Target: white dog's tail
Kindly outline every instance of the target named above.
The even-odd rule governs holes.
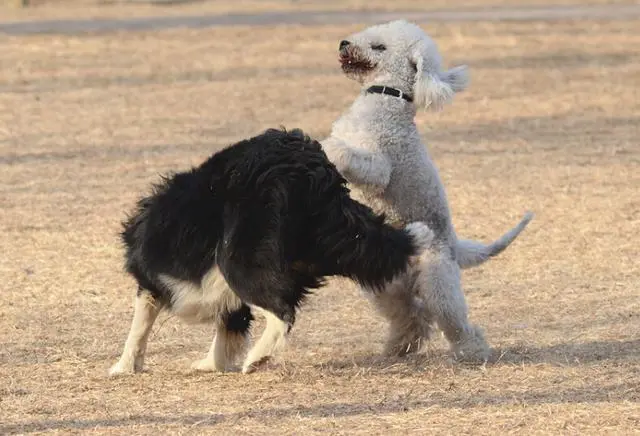
[[[527,212],[521,221],[517,225],[491,244],[487,245],[473,240],[458,240],[456,247],[456,253],[457,261],[461,269],[477,266],[481,264],[505,250],[518,236],[523,231],[534,216],[533,212]]]

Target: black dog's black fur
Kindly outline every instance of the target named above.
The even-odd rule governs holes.
[[[350,198],[345,180],[328,160],[319,143],[310,139],[299,130],[289,131],[270,129],[261,135],[242,141],[215,154],[198,167],[163,179],[151,195],[139,201],[136,211],[123,225],[122,237],[126,247],[126,268],[137,280],[140,291],[146,290],[166,308],[171,308],[172,292],[158,277],[163,274],[199,285],[207,272],[217,265],[230,287],[244,303],[238,310],[226,314],[224,322],[230,331],[246,334],[252,318],[248,304],[264,308],[292,326],[294,322],[296,309],[310,290],[320,287],[325,276],[338,275],[348,277],[370,288],[378,288],[406,269],[410,256],[417,254],[417,246],[407,231],[395,229],[385,223],[383,217]]]

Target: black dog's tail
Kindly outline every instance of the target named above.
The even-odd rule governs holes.
[[[425,224],[417,222],[409,224],[403,229],[397,229],[386,223],[384,215],[376,215],[370,208],[347,197],[343,197],[339,210],[340,216],[327,218],[319,234],[318,243],[320,251],[331,264],[325,264],[328,270],[327,275],[339,275],[351,278],[367,288],[380,290],[387,283],[406,270],[411,256],[417,255],[430,246],[433,240],[433,233]],[[331,267],[336,269],[331,272]]]

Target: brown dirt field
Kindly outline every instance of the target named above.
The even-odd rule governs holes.
[[[469,63],[473,85],[440,114],[421,113],[417,120],[444,179],[459,234],[488,241],[513,225],[527,208],[538,213],[528,229],[501,257],[463,274],[472,319],[485,327],[496,358],[483,369],[451,364],[443,340],[437,339],[423,355],[396,360],[379,357],[386,328],[352,285],[337,281],[308,300],[280,362],[258,374],[193,374],[188,364],[206,353],[212,334],[207,326],[190,326],[163,314],[148,345],[147,374],[109,380],[105,372],[117,359],[129,327],[135,285],[122,271],[122,252],[117,236],[120,221],[161,172],[185,169],[222,146],[271,126],[301,127],[319,138],[328,133],[331,123],[356,95],[357,86],[340,75],[335,56],[337,41],[357,27],[295,27],[206,29],[73,37],[49,36],[7,37],[0,40],[4,68],[0,76],[0,294],[0,433],[115,434],[637,434],[640,427],[640,271],[638,241],[640,230],[640,143],[640,22],[581,22],[559,23],[470,23],[429,26],[449,64]]]
[[[18,21],[36,19],[91,18],[117,18],[195,14],[256,13],[261,12],[355,10],[372,10],[395,11],[400,10],[423,11],[510,6],[517,7],[559,5],[606,5],[637,4],[638,0],[556,0],[460,0],[453,3],[448,0],[417,1],[413,0],[396,0],[392,2],[385,0],[255,0],[229,1],[205,0],[201,1],[167,0],[157,0],[155,4],[142,0],[121,1],[97,0],[30,0],[31,7],[23,8],[7,6],[6,2],[19,0],[4,0],[0,0],[0,21]]]

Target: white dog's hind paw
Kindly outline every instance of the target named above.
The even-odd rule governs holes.
[[[468,363],[483,364],[487,362],[491,356],[491,349],[484,337],[482,329],[474,325],[472,331],[464,338],[457,343],[453,345],[453,351],[456,361],[461,362]]]
[[[405,337],[400,340],[391,340],[385,345],[384,354],[390,357],[403,357],[407,355],[417,353],[422,350],[424,345],[425,339],[416,335],[416,337],[411,338]]]

